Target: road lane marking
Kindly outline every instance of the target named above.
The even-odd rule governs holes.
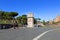
[[[55,28],[57,29],[54,29],[46,31],[34,38],[33,39],[33,40],[37,40],[41,38],[42,36],[51,31],[57,30],[60,29],[60,28]]]

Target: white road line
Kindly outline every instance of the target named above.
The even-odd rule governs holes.
[[[42,36],[51,31],[57,30],[60,29],[60,28],[56,28],[56,29],[46,31],[34,38],[33,39],[33,40],[37,40],[41,38]]]

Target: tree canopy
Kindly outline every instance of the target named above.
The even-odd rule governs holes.
[[[44,19],[42,23],[45,25],[46,23]]]
[[[16,12],[10,12],[0,11],[0,19],[11,19],[18,15],[18,13]]]
[[[23,25],[27,24],[27,15],[21,15],[23,16],[18,16],[16,19]]]

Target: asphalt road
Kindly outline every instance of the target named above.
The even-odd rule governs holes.
[[[60,29],[56,29],[58,30],[51,31],[45,34],[40,38],[37,40],[60,40]]]
[[[13,29],[6,29],[0,30],[0,40],[31,40],[42,33],[48,30],[54,29],[52,28],[45,28],[39,27],[41,28],[25,28]],[[44,37],[42,38],[41,39],[42,40],[44,40],[42,39],[46,37]],[[40,39],[39,39],[39,40],[40,40]]]

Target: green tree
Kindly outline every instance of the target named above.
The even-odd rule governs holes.
[[[42,23],[45,25],[46,23],[44,19]]]
[[[10,12],[0,11],[0,18],[1,22],[5,22],[5,24],[8,20],[10,23],[11,20],[9,19],[15,19],[15,17],[19,14],[16,12]]]
[[[34,24],[38,23],[36,22],[42,20],[39,18],[34,18]]]
[[[23,25],[27,24],[27,15],[21,15],[23,16],[19,16],[16,18],[19,22],[20,23]]]
[[[17,19],[20,24],[21,22],[22,17],[20,16],[19,16],[15,19]]]
[[[14,17],[18,15],[18,13],[16,12],[10,12],[10,14],[9,15],[14,18]]]
[[[0,18],[3,19],[4,13],[4,11],[0,11]]]
[[[4,14],[3,18],[6,19],[11,19],[11,16],[8,16],[11,14],[8,12],[4,12]]]
[[[22,25],[28,24],[27,23],[27,15],[22,15],[22,17],[21,21]]]
[[[15,18],[16,15],[17,17],[18,13],[16,12],[4,12],[4,16],[3,14],[4,19],[11,19]]]
[[[8,12],[0,11],[0,18],[3,19],[1,18],[6,19],[16,18],[14,17],[17,16],[19,14],[16,12]]]
[[[36,18],[36,20],[40,21],[41,19],[40,18]]]

